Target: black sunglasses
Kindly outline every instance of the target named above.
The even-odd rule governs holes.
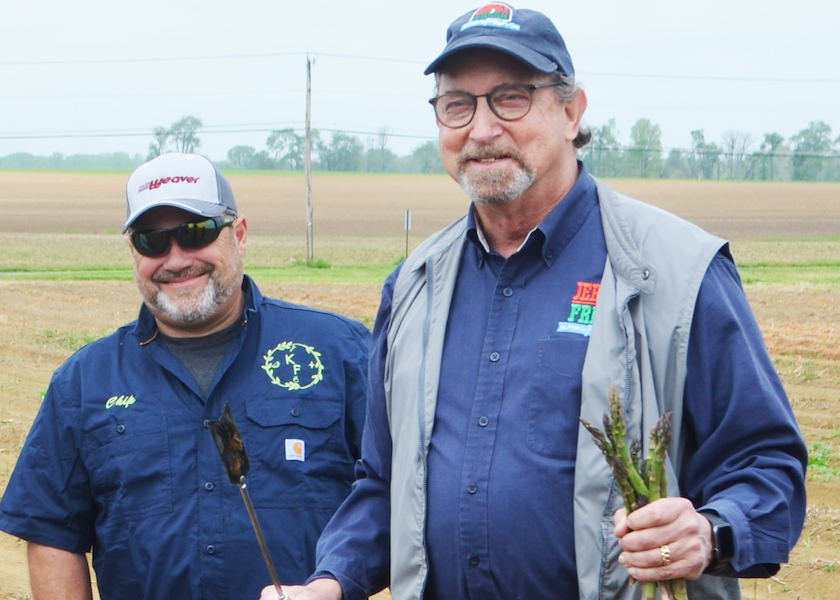
[[[155,257],[163,255],[169,250],[171,237],[175,239],[184,250],[200,249],[214,242],[224,227],[232,225],[238,217],[229,215],[223,215],[194,222],[186,223],[174,228],[149,230],[132,232],[130,238],[135,249],[142,255],[148,257]]]

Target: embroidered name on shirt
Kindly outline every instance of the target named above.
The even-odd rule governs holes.
[[[572,299],[569,316],[566,322],[559,322],[557,332],[573,333],[589,337],[591,333],[595,317],[595,307],[600,287],[600,283],[578,282],[578,287],[575,295]]]
[[[110,409],[116,406],[124,407],[126,408],[132,405],[136,402],[136,398],[132,395],[127,396],[123,395],[119,396],[114,396],[108,399],[105,404],[105,409]]]
[[[279,344],[264,355],[264,363],[261,367],[267,374],[273,384],[291,391],[303,390],[313,387],[323,380],[324,366],[320,359],[321,354],[312,347],[307,345],[290,341],[286,341]]]

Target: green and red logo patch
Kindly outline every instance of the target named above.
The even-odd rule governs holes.
[[[496,27],[514,30],[520,30],[520,25],[513,22],[513,8],[503,3],[491,3],[482,6],[475,11],[470,19],[461,27],[461,31],[477,26],[488,27]]]
[[[595,311],[600,285],[599,283],[583,282],[579,282],[575,296],[572,298],[569,316],[566,322],[561,321],[558,325],[557,332],[574,333],[588,337],[591,335],[592,327],[595,317]]]

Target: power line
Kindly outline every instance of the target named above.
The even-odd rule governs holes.
[[[0,66],[31,66],[138,63],[252,59],[259,58],[274,58],[300,56],[325,57],[358,60],[426,65],[428,61],[421,61],[408,59],[367,56],[344,54],[296,51],[295,52],[263,53],[175,57],[159,57],[104,59],[84,59],[29,61],[0,61]],[[840,79],[745,77],[632,73],[600,72],[593,71],[580,73],[577,75],[616,77],[681,80],[749,82],[782,83],[820,83],[835,84],[840,83]]]
[[[30,61],[0,61],[0,66],[37,66],[85,64],[115,64],[161,62],[196,61],[249,59],[258,58],[270,58],[300,56],[326,57],[387,62],[418,64],[427,64],[422,61],[404,59],[362,56],[341,54],[323,53],[312,53],[297,51],[298,52],[230,55],[222,55],[183,57],[129,58],[115,59],[85,59]]]
[[[751,82],[786,83],[840,83],[840,79],[817,79],[795,78],[767,78],[745,77],[707,76],[683,75],[669,75],[620,73],[600,72],[584,72],[589,76],[598,76],[617,77],[685,80],[714,81]]]
[[[154,137],[151,129],[143,130],[109,131],[44,132],[0,133],[0,140],[19,140],[87,138],[105,138]],[[196,132],[200,135],[207,135],[241,133],[269,133],[275,130],[294,127],[288,127],[299,123],[289,124],[266,124],[218,126],[202,128]],[[321,132],[377,136],[381,131],[360,130],[329,127],[318,127],[317,130]],[[389,132],[389,137],[409,139],[437,139],[437,136]]]

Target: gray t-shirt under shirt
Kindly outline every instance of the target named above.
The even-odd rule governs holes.
[[[241,321],[237,320],[236,322],[224,329],[206,336],[196,337],[172,337],[159,332],[161,341],[192,375],[206,399],[220,364],[241,325]]]

